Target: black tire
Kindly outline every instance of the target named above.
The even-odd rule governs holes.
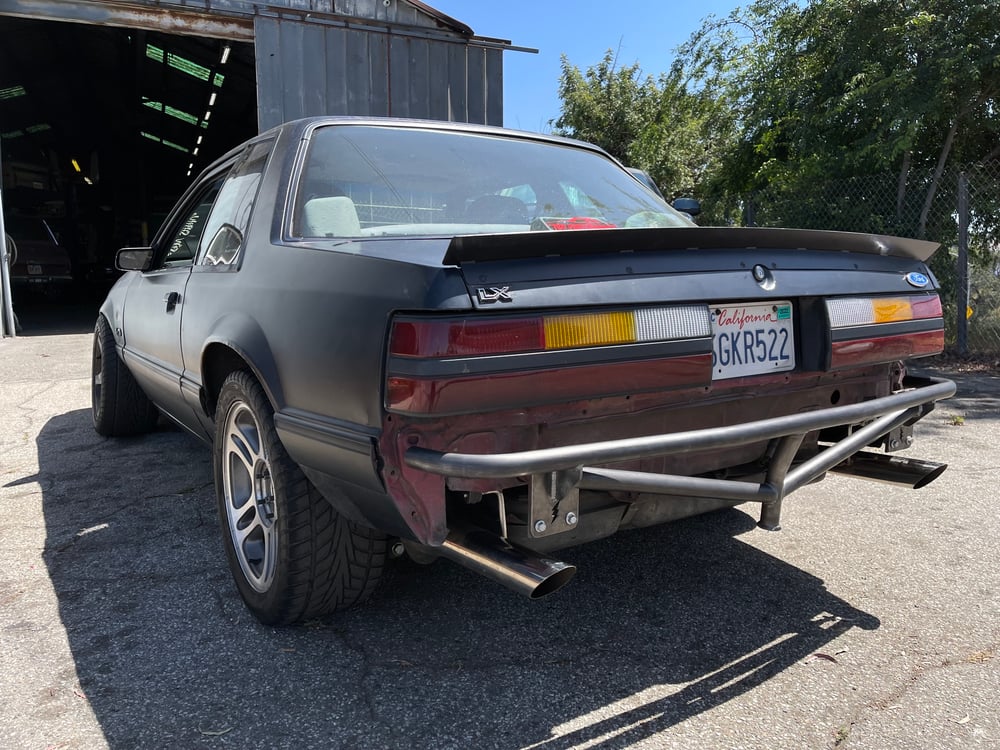
[[[298,465],[288,456],[275,431],[272,407],[257,380],[247,371],[236,371],[225,380],[218,399],[214,448],[215,485],[225,553],[238,589],[248,608],[265,625],[282,625],[317,618],[366,600],[377,587],[387,561],[387,536],[343,518],[306,478]]]
[[[115,340],[109,324],[104,315],[99,315],[94,334],[92,368],[92,413],[95,430],[102,436],[111,437],[141,434],[154,430],[158,420],[158,411],[136,382],[131,373],[118,356]]]

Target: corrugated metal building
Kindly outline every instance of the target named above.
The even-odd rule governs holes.
[[[282,121],[315,114],[348,114],[415,117],[503,125],[502,50],[513,49],[508,41],[475,36],[470,28],[417,0],[278,0],[262,3],[245,0],[114,1],[58,0],[0,0],[0,16],[70,22],[253,43],[255,50],[259,126],[263,130]]]
[[[68,249],[78,277],[107,265],[117,247],[145,242],[164,213],[194,175],[212,159],[256,133],[289,119],[318,114],[398,116],[502,125],[503,51],[516,49],[507,41],[477,36],[465,25],[418,0],[121,0],[0,0],[0,160],[3,166],[2,205],[8,232],[30,232],[42,226]]]
[[[302,9],[294,14],[287,10],[254,17],[260,119],[262,127],[303,115],[331,113],[411,117],[503,125],[502,70],[502,42],[474,37],[470,28],[429,8],[422,3],[399,0],[329,0],[311,3],[339,13],[324,17]],[[342,14],[350,10],[355,20]]]

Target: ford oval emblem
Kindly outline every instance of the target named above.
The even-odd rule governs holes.
[[[906,274],[905,281],[913,287],[922,288],[926,287],[930,281],[927,275],[919,272],[911,272]]]

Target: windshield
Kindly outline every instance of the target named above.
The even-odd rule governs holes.
[[[304,237],[452,236],[462,234],[604,228],[680,227],[693,226],[689,220],[665,204],[611,160],[595,152],[573,146],[514,137],[424,129],[355,125],[337,125],[319,128],[313,133],[301,178],[293,214],[293,236]]]
[[[29,242],[53,245],[59,244],[56,233],[57,229],[52,220],[38,219],[31,219],[14,216],[5,216],[5,230],[17,243],[24,243]]]

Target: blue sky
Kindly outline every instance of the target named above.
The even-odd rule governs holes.
[[[699,26],[708,15],[725,16],[734,8],[749,3],[736,0],[702,0],[686,3],[669,0],[618,0],[614,2],[581,0],[425,0],[429,5],[471,27],[477,35],[510,40],[514,45],[539,49],[539,54],[504,52],[505,123],[507,127],[543,132],[552,130],[548,122],[559,115],[558,84],[561,54],[565,53],[573,64],[583,70],[599,61],[607,49],[620,49],[618,61],[625,66],[637,61],[645,74],[656,75],[670,68],[676,50]]]

